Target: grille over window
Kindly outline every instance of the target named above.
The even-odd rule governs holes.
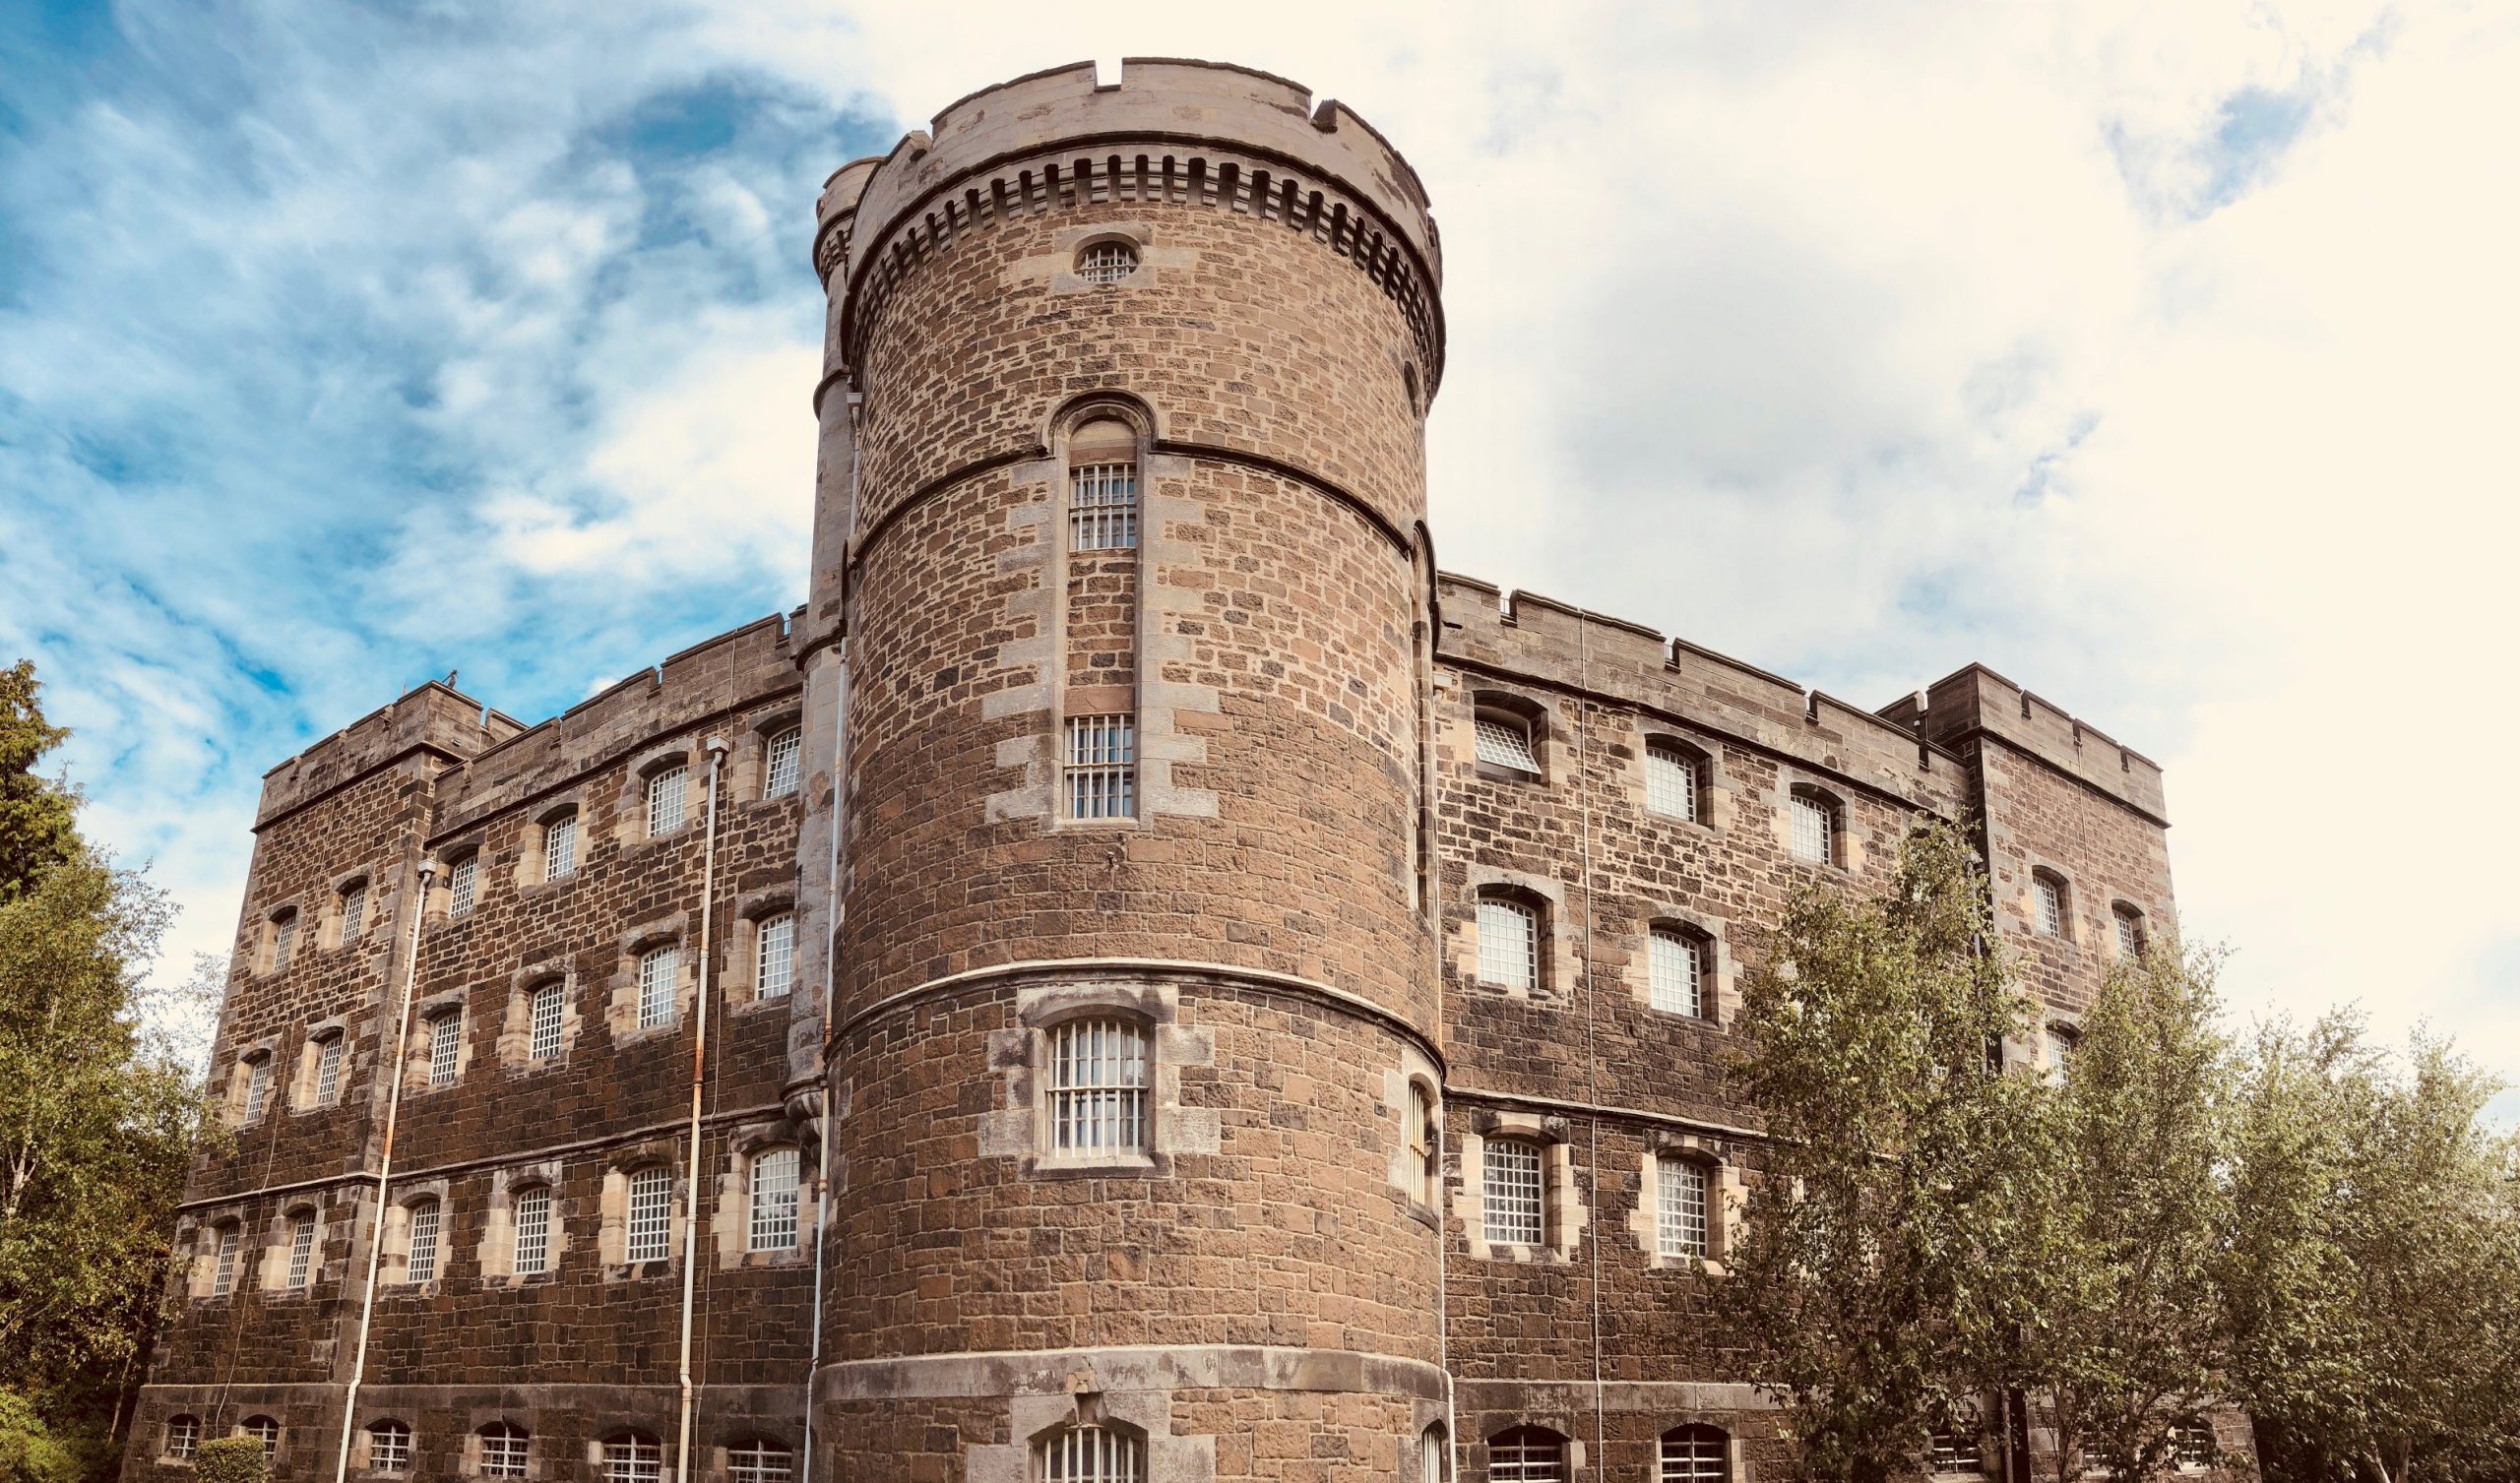
[[[1104,284],[1117,282],[1133,274],[1139,262],[1137,249],[1128,242],[1106,240],[1089,245],[1080,255],[1078,262],[1078,276],[1089,283]]]
[[[316,1221],[312,1214],[300,1214],[292,1219],[286,1280],[287,1287],[292,1290],[304,1290],[311,1280],[316,1230]]]
[[[1689,1160],[1667,1155],[1657,1161],[1658,1210],[1658,1250],[1661,1256],[1677,1259],[1702,1258],[1708,1255],[1708,1174],[1704,1167]]]
[[[531,1022],[530,1057],[535,1060],[547,1060],[557,1057],[562,1050],[565,1002],[564,985],[551,982],[536,989],[531,1003]]]
[[[765,1150],[754,1158],[748,1248],[753,1251],[789,1251],[797,1247],[799,1220],[799,1151],[791,1146]]]
[[[434,1281],[438,1274],[440,1223],[440,1206],[434,1200],[414,1203],[409,1209],[410,1233],[407,1280],[414,1284]]]
[[[2174,1423],[2170,1431],[2174,1460],[2181,1469],[2201,1469],[2211,1465],[2217,1446],[2213,1428],[2201,1419],[2190,1418]]]
[[[788,1483],[793,1475],[793,1455],[790,1450],[780,1443],[764,1440],[755,1440],[738,1444],[728,1452],[728,1483]]]
[[[1516,1140],[1497,1140],[1486,1143],[1482,1163],[1484,1239],[1491,1244],[1538,1246],[1544,1240],[1544,1206],[1542,1178],[1543,1153],[1539,1145]]]
[[[531,1436],[523,1429],[503,1422],[494,1422],[480,1428],[480,1470],[485,1477],[518,1478],[526,1475]]]
[[[1145,1445],[1140,1439],[1112,1428],[1090,1424],[1064,1428],[1038,1443],[1036,1452],[1042,1483],[1141,1483],[1146,1477]]]
[[[292,911],[275,918],[273,965],[275,971],[284,969],[288,964],[291,957],[296,929],[296,914]]]
[[[188,1460],[193,1457],[200,1439],[201,1424],[198,1418],[190,1415],[181,1415],[170,1418],[166,1423],[163,1452],[169,1459]]]
[[[578,816],[573,812],[553,819],[546,824],[544,835],[545,880],[552,880],[564,877],[574,872],[577,863]]]
[[[521,1192],[516,1200],[513,1270],[519,1274],[532,1275],[547,1271],[549,1263],[549,1230],[551,1196],[550,1188],[537,1186]]]
[[[1793,852],[1797,859],[1819,863],[1829,863],[1835,860],[1835,837],[1838,828],[1837,807],[1828,800],[1796,792],[1792,799]]]
[[[647,785],[647,830],[652,836],[664,834],[681,826],[685,817],[685,789],[687,767],[677,764],[651,775]]]
[[[1414,1081],[1410,1083],[1408,1103],[1408,1135],[1410,1151],[1418,1179],[1416,1195],[1419,1202],[1431,1207],[1439,1205],[1440,1141],[1433,1100],[1423,1084]]]
[[[1929,1438],[1928,1456],[1928,1471],[1935,1474],[1984,1472],[1983,1443],[1975,1433],[1935,1433]]]
[[[665,946],[654,949],[642,956],[638,962],[639,1000],[638,1028],[651,1028],[670,1022],[674,1016],[675,977],[678,971],[678,947]]]
[[[1070,819],[1132,818],[1134,811],[1134,717],[1126,715],[1074,716],[1067,721],[1066,793]]]
[[[398,1421],[388,1420],[372,1423],[368,1428],[368,1466],[375,1471],[397,1473],[408,1470],[410,1465],[412,1434],[409,1426]]]
[[[2120,905],[2113,912],[2117,949],[2121,957],[2136,958],[2141,956],[2146,944],[2141,914],[2133,908]]]
[[[1661,1440],[1657,1483],[1720,1483],[1727,1478],[1727,1440],[1724,1434],[1711,1427],[1689,1426],[1667,1432]]]
[[[671,1175],[662,1167],[650,1167],[637,1170],[630,1178],[625,1253],[626,1262],[664,1261],[669,1250]]]
[[[451,916],[465,916],[472,910],[476,900],[478,877],[478,856],[469,856],[452,866],[449,879],[450,901],[449,912]]]
[[[1533,742],[1531,723],[1523,718],[1502,712],[1481,711],[1474,718],[1477,761],[1535,774],[1540,771]]]
[[[2063,887],[2053,879],[2043,875],[2034,878],[2037,928],[2040,934],[2048,937],[2061,937],[2064,931],[2065,911]]]
[[[1649,946],[1649,987],[1652,1007],[1663,1012],[1692,1017],[1703,1016],[1704,952],[1700,943],[1677,928],[1657,927],[1652,930]]]
[[[429,1079],[432,1085],[449,1085],[456,1080],[461,1042],[462,1018],[460,1011],[441,1015],[429,1021]]]
[[[763,920],[757,930],[755,994],[758,999],[786,998],[792,990],[794,922],[793,914],[783,913]]]
[[[332,1105],[338,1098],[345,1038],[337,1033],[319,1042],[318,1051],[315,1098],[318,1105]]]
[[[347,888],[341,896],[341,917],[339,941],[343,946],[350,946],[358,941],[365,927],[366,888],[363,882]]]
[[[1480,978],[1490,985],[1529,992],[1538,986],[1538,911],[1523,902],[1501,897],[1483,897],[1478,902],[1477,917]]]
[[[1489,1483],[1563,1483],[1567,1476],[1564,1438],[1539,1427],[1516,1427],[1489,1438]]]
[[[1647,755],[1647,805],[1653,812],[1695,823],[1698,816],[1698,765],[1695,759],[1669,743],[1649,744]]]
[[[641,1432],[626,1432],[607,1438],[602,1445],[604,1483],[658,1483],[662,1476],[662,1445],[656,1437]]]
[[[217,1247],[212,1289],[212,1296],[227,1296],[233,1291],[240,1232],[236,1225],[222,1225],[217,1231]]]
[[[1133,463],[1102,463],[1079,465],[1071,470],[1069,513],[1072,551],[1130,549],[1137,545],[1137,470]]]
[[[271,1072],[271,1064],[268,1057],[259,1055],[246,1064],[248,1076],[244,1119],[249,1122],[259,1119],[265,1110],[268,1100]]]
[[[250,1436],[261,1442],[267,1459],[276,1452],[282,1434],[281,1424],[274,1418],[264,1414],[248,1418],[239,1424],[239,1435]]]
[[[800,784],[801,734],[798,728],[790,727],[773,735],[767,747],[764,794],[767,798],[784,797],[797,792]]]
[[[1048,1036],[1048,1118],[1051,1152],[1062,1156],[1143,1152],[1148,1144],[1147,1094],[1149,1076],[1146,1033],[1133,1022],[1112,1019],[1071,1020],[1051,1027]]]

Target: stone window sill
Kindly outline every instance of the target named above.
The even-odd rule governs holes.
[[[1042,1156],[1036,1161],[1034,1171],[1037,1175],[1055,1178],[1096,1177],[1143,1177],[1159,1173],[1158,1161],[1152,1156],[1142,1153],[1099,1156],[1091,1158]]]
[[[1545,785],[1543,773],[1493,763],[1478,762],[1474,764],[1475,775],[1484,780],[1501,783],[1540,786]]]

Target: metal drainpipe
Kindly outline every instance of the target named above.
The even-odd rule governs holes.
[[[410,1019],[416,974],[416,958],[427,894],[435,873],[435,863],[423,860],[418,868],[418,883],[404,964],[404,980],[398,1016],[394,1065],[375,1187],[375,1205],[353,1368],[346,1386],[337,1462],[336,1483],[346,1483],[357,1395],[363,1380],[364,1361],[379,1274],[388,1182],[390,1178],[399,1106],[407,1060]]]
[[[711,759],[704,843],[703,898],[695,979],[695,1031],[690,1087],[682,1299],[678,1374],[680,1402],[675,1474],[677,1483],[687,1483],[696,1395],[692,1372],[692,1343],[696,1273],[696,1235],[701,1203],[700,1154],[708,1023],[712,1005],[711,965],[715,854],[722,768],[730,746],[723,737],[712,735],[705,744]]]

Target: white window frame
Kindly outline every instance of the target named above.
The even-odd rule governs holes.
[[[314,1264],[314,1250],[318,1224],[314,1213],[305,1212],[292,1216],[285,1278],[286,1290],[303,1291],[311,1285]]]
[[[1489,1245],[1539,1247],[1547,1244],[1548,1156],[1544,1145],[1524,1139],[1500,1138],[1485,1141],[1481,1161],[1481,1207],[1483,1240]]]
[[[405,1278],[408,1283],[417,1285],[438,1280],[438,1269],[443,1258],[443,1205],[436,1198],[412,1202],[407,1208],[407,1258]]]
[[[801,783],[801,728],[789,726],[772,735],[765,744],[764,798],[779,798],[798,793]]]
[[[1707,946],[1698,938],[1678,926],[1658,923],[1649,930],[1649,997],[1653,1010],[1694,1019],[1705,1018],[1707,963]]]
[[[274,930],[273,970],[276,974],[288,966],[292,957],[297,926],[297,914],[293,909],[277,915],[273,918]]]
[[[449,917],[468,916],[478,903],[479,858],[476,852],[453,863],[449,870]]]
[[[679,974],[679,945],[670,943],[652,948],[641,954],[637,961],[637,1028],[644,1030],[672,1024],[676,1018],[677,979]]]
[[[364,935],[367,892],[366,882],[362,881],[351,884],[342,892],[340,899],[340,919],[337,938],[338,946],[353,947]]]
[[[283,1429],[278,1419],[265,1415],[256,1415],[238,1423],[237,1435],[254,1437],[262,1443],[267,1463],[276,1453],[283,1435]]]
[[[367,1436],[367,1466],[370,1471],[400,1473],[410,1470],[413,1449],[413,1435],[410,1427],[397,1420],[388,1419],[370,1423],[365,1429]]]
[[[2055,878],[2043,872],[2033,874],[2034,922],[2040,936],[2062,939],[2065,935],[2066,908],[2064,885]]]
[[[1133,275],[1139,267],[1140,255],[1133,243],[1116,239],[1104,239],[1087,244],[1078,254],[1076,274],[1086,283],[1101,285],[1114,284]]]
[[[317,1062],[314,1097],[316,1106],[332,1106],[338,1101],[341,1088],[341,1073],[345,1058],[346,1032],[336,1032],[324,1036],[317,1041]]]
[[[1541,912],[1528,902],[1497,893],[1480,894],[1476,902],[1476,926],[1480,982],[1495,988],[1528,993],[1537,991],[1540,984]]]
[[[463,1013],[460,1007],[439,1013],[428,1020],[428,1071],[430,1087],[453,1085],[459,1074],[463,1034]]]
[[[1124,820],[1135,817],[1135,716],[1127,712],[1068,717],[1065,726],[1064,799],[1067,819],[1081,821]]]
[[[1138,472],[1134,460],[1116,460],[1075,464],[1069,471],[1069,550],[1080,553],[1130,550],[1138,544]]]
[[[661,836],[680,828],[686,822],[688,805],[687,788],[689,768],[685,763],[677,762],[655,772],[646,778],[645,790],[647,833],[650,837]]]
[[[1537,777],[1542,772],[1537,753],[1536,725],[1529,717],[1493,707],[1480,707],[1474,711],[1475,754],[1477,762]]]
[[[580,814],[574,809],[551,818],[544,826],[544,881],[562,879],[574,873],[578,867],[577,852]]]
[[[247,1079],[242,1120],[249,1124],[259,1121],[268,1110],[272,1071],[272,1057],[266,1052],[258,1052],[244,1061]]]
[[[214,1298],[231,1296],[236,1287],[239,1246],[241,1241],[241,1227],[233,1222],[215,1227],[216,1248],[211,1293]]]
[[[1430,1208],[1439,1207],[1441,1139],[1436,1100],[1424,1082],[1412,1079],[1408,1083],[1407,1110],[1407,1136],[1414,1179],[1413,1198]]]
[[[1518,1426],[1489,1439],[1487,1483],[1565,1483],[1568,1477],[1566,1440],[1536,1427]]]
[[[1700,760],[1674,743],[1657,738],[1647,744],[1647,802],[1650,812],[1691,823],[1699,822]]]
[[[175,1461],[190,1461],[195,1455],[201,1436],[202,1424],[199,1417],[188,1413],[168,1418],[165,1424],[164,1442],[160,1452],[163,1456]]]
[[[516,1275],[538,1275],[550,1270],[550,1227],[553,1204],[552,1190],[549,1185],[533,1185],[517,1192],[515,1198],[511,1268]]]
[[[1094,1423],[1067,1426],[1042,1438],[1034,1449],[1039,1483],[1146,1483],[1148,1476],[1145,1441],[1129,1432]]]
[[[662,1483],[663,1452],[660,1439],[642,1432],[624,1431],[607,1436],[600,1444],[602,1483]]]
[[[795,916],[791,910],[765,917],[756,925],[754,998],[758,999],[787,999],[793,991],[795,961],[794,945]]]
[[[541,1062],[557,1059],[565,1048],[566,987],[563,981],[549,981],[536,987],[529,1000],[529,1061]]]
[[[768,1439],[754,1438],[731,1447],[727,1452],[727,1483],[789,1483],[794,1476],[794,1452],[785,1445]]]
[[[1980,1474],[1985,1471],[1984,1439],[1973,1431],[1933,1433],[1929,1435],[1926,1455],[1928,1473],[1933,1475],[1952,1474]]]
[[[483,1476],[497,1478],[522,1478],[528,1475],[532,1434],[525,1429],[506,1422],[491,1422],[478,1429],[480,1471]]]
[[[1046,1029],[1044,1078],[1046,1155],[1055,1159],[1094,1159],[1142,1155],[1151,1149],[1152,1036],[1147,1027],[1131,1020],[1107,1015],[1063,1020]]]
[[[2141,958],[2145,945],[2146,938],[2143,914],[2135,908],[2122,903],[2112,909],[2115,939],[2119,957],[2129,958]]]
[[[633,1263],[667,1260],[671,1252],[671,1229],[674,1204],[671,1172],[661,1165],[648,1165],[632,1172],[628,1177],[624,1223],[624,1262]]]
[[[1711,1256],[1712,1177],[1705,1164],[1666,1151],[1656,1157],[1657,1255],[1671,1260],[1705,1259]]]
[[[1729,1439],[1715,1428],[1699,1426],[1672,1429],[1658,1440],[1658,1466],[1656,1483],[1726,1483],[1730,1476]]]
[[[759,1150],[750,1161],[750,1194],[747,1249],[752,1252],[792,1252],[799,1246],[801,1154],[795,1146],[783,1145]]]
[[[1792,831],[1792,851],[1794,858],[1808,863],[1832,865],[1839,861],[1838,834],[1843,826],[1842,807],[1833,800],[1796,789],[1790,796]]]

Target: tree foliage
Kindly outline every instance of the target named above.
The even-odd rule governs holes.
[[[194,1460],[195,1483],[263,1483],[269,1472],[267,1453],[260,1440],[250,1436],[234,1436],[209,1440],[199,1444]]]
[[[39,706],[39,686],[32,661],[22,660],[0,672],[0,904],[17,898],[48,870],[73,858],[81,849],[75,827],[76,796],[64,783],[39,776],[34,768],[42,755],[69,737],[68,730],[48,724]]]

